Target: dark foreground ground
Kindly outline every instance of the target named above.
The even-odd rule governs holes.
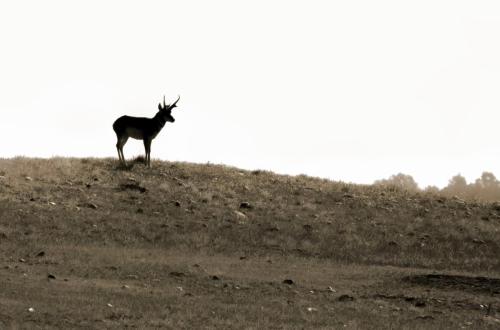
[[[260,171],[249,172],[223,166],[154,162],[152,170],[136,163],[132,168],[122,169],[111,159],[0,159],[0,329],[63,328],[214,328],[250,328],[427,329],[500,329],[500,204],[487,204],[371,186],[358,186],[305,177],[288,177]]]

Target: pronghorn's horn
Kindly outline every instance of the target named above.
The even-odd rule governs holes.
[[[163,101],[163,108],[166,108],[165,98],[165,94],[164,96]]]
[[[176,107],[176,103],[179,101],[180,97],[180,95],[179,95],[177,100],[170,106],[171,108]]]

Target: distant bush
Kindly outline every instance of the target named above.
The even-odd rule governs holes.
[[[441,189],[435,186],[429,186],[422,190],[418,186],[418,185],[412,176],[400,173],[389,178],[375,181],[374,185],[389,187],[411,191],[420,191],[443,195],[449,197],[458,197],[462,199],[473,200],[480,200],[492,202],[495,201],[500,201],[500,182],[492,172],[483,172],[480,178],[476,179],[474,183],[467,183],[466,179],[460,173],[451,178],[447,186]]]
[[[474,183],[467,184],[466,179],[459,174],[450,179],[448,186],[444,187],[441,191],[442,194],[448,196],[456,196],[465,199],[478,199],[486,201],[500,201],[500,181],[498,181],[493,173],[484,171],[480,178],[476,179]]]
[[[389,178],[375,181],[375,185],[395,188],[409,191],[413,191],[415,192],[420,190],[416,182],[412,176],[401,173],[397,174],[398,175],[393,175]]]

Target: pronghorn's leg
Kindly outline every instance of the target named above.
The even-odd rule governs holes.
[[[127,136],[123,136],[121,137],[120,137],[117,143],[117,146],[121,162],[125,165],[126,165],[125,157],[124,156],[123,151],[123,147],[126,143],[128,139],[128,137]]]
[[[121,151],[122,146],[120,145],[119,140],[116,145],[117,150],[120,163],[123,163],[124,160],[122,154],[122,149]]]
[[[118,137],[118,140],[116,144],[116,146],[117,150],[120,163],[122,162],[122,157],[120,149],[120,141]]]
[[[150,163],[150,159],[151,145],[152,140],[148,139],[144,139],[144,144],[146,156],[145,160],[148,167],[151,167]]]

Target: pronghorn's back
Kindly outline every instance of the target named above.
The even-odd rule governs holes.
[[[131,137],[135,139],[140,139],[142,140],[146,137],[150,136],[153,138],[154,131],[156,130],[155,124],[153,118],[135,117],[124,115],[117,119],[113,124],[113,128],[118,137],[123,136]],[[155,135],[156,135],[159,131]]]

